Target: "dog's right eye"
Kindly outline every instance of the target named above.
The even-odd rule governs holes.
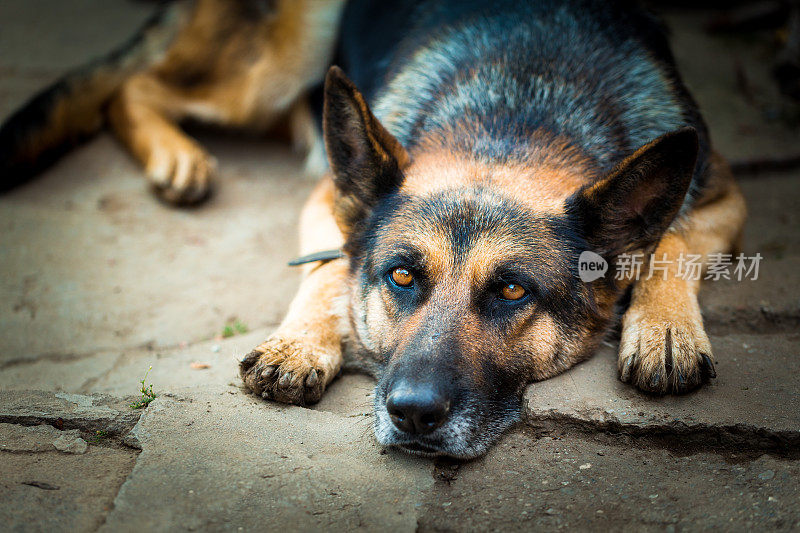
[[[414,280],[414,276],[409,269],[402,267],[397,267],[391,271],[390,277],[393,283],[400,287],[406,288],[411,286]]]
[[[502,299],[510,301],[517,301],[522,299],[527,295],[527,291],[521,286],[517,284],[510,283],[505,285],[500,288],[500,295]]]

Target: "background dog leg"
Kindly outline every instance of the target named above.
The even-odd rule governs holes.
[[[651,279],[647,279],[647,266],[642,266],[642,276],[633,289],[631,304],[622,321],[623,326],[618,361],[618,368],[621,380],[632,384],[642,390],[655,393],[683,393],[695,388],[708,378],[715,375],[712,361],[711,345],[705,332],[697,295],[701,281],[678,277],[679,256],[702,255],[703,273],[709,262],[709,254],[728,252],[737,246],[746,212],[743,198],[737,184],[733,181],[726,163],[717,158],[713,164],[712,175],[707,196],[712,199],[700,203],[682,220],[664,235],[653,256],[657,261],[666,260],[666,280],[662,272],[655,270]]]
[[[338,373],[342,363],[342,336],[346,318],[346,286],[348,266],[347,260],[343,258],[324,263],[304,265],[305,277],[283,321],[275,333],[250,353],[240,364],[240,372],[247,387],[264,398],[302,405],[319,401],[326,387]],[[301,218],[301,254],[341,247],[343,243],[342,235],[332,216],[333,183],[327,176],[317,187],[304,208]]]
[[[145,168],[148,177],[165,199],[178,203],[193,203],[206,197],[215,166],[213,159],[193,140],[180,130],[178,121],[188,118],[224,126],[234,126],[265,131],[288,116],[292,124],[296,140],[308,142],[308,137],[316,135],[312,117],[305,103],[298,101],[308,89],[321,80],[332,56],[344,0],[283,0],[266,4],[254,11],[251,3],[220,0],[203,0],[198,2],[190,17],[161,61],[127,80],[111,103],[110,120],[113,130]]]
[[[215,166],[213,158],[194,141],[181,131],[175,121],[183,117],[181,99],[149,73],[143,73],[133,77],[126,82],[111,104],[109,115],[111,127],[119,139],[144,166],[147,177],[164,199],[176,203],[192,203],[202,200],[209,192],[210,182]]]

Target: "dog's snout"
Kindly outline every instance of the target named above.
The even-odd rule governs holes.
[[[444,395],[433,387],[422,385],[412,385],[405,383],[399,383],[386,397],[386,408],[393,423],[401,431],[411,434],[425,434],[431,432],[443,424],[447,417],[450,410],[450,400]]]

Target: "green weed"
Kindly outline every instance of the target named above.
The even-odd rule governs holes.
[[[96,430],[94,435],[91,438],[91,442],[95,444],[99,444],[101,442],[105,439],[109,437],[109,433],[107,431],[103,430]]]
[[[228,338],[238,334],[244,334],[249,331],[247,325],[243,323],[237,319],[233,321],[228,323],[224,326],[221,334],[223,338]]]
[[[146,384],[146,380],[149,373],[153,366],[150,366],[143,379],[139,382],[141,385],[140,390],[142,397],[129,406],[133,409],[140,409],[145,408],[158,396],[153,391],[153,386],[151,383],[148,388]]]

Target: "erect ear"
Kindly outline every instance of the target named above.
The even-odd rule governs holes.
[[[674,219],[683,203],[693,175],[698,151],[698,139],[696,131],[692,128],[687,127],[664,135],[637,150],[614,168],[604,179],[581,190],[568,201],[568,211],[575,214],[580,221],[585,237],[596,253],[609,257],[640,250],[644,251],[656,244]]]
[[[402,170],[408,163],[408,154],[397,140],[383,127],[370,111],[363,96],[339,68],[333,65],[326,75],[324,95],[323,130],[326,149],[337,191],[334,212],[338,223],[345,234],[368,215],[382,196],[397,190],[403,179]]]

